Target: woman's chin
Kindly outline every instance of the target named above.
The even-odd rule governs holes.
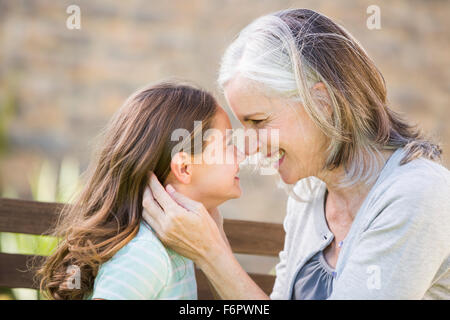
[[[285,184],[294,184],[299,180],[295,175],[289,174],[292,173],[287,170],[279,170],[279,174],[282,180]]]

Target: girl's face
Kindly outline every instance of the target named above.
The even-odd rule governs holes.
[[[224,93],[230,107],[237,118],[243,125],[245,129],[253,129],[257,131],[264,129],[268,131],[277,130],[279,139],[276,146],[272,146],[271,135],[257,134],[259,149],[246,150],[247,155],[259,151],[272,160],[274,167],[278,169],[279,174],[285,183],[292,184],[303,178],[318,174],[323,166],[325,159],[327,140],[325,136],[309,117],[301,103],[288,102],[283,99],[267,98],[257,90],[248,86],[245,79],[237,77],[224,87]]]
[[[225,111],[219,105],[217,111],[213,119],[210,130],[202,133],[205,144],[204,151],[190,158],[189,164],[183,161],[178,153],[172,160],[171,169],[172,169],[167,181],[173,185],[176,190],[196,201],[200,202],[208,209],[212,209],[224,202],[233,198],[239,198],[242,192],[240,186],[239,178],[237,177],[239,170],[239,164],[245,159],[245,155],[236,148],[232,141],[232,129],[230,121]]]

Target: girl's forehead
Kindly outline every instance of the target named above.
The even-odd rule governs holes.
[[[220,130],[222,130],[225,132],[226,129],[230,129],[232,128],[230,120],[226,112],[222,107],[218,107],[217,111],[214,117],[213,126],[213,128]]]
[[[231,123],[227,114],[224,110],[220,107],[216,113],[213,120],[212,124],[209,130],[207,130],[205,137],[207,141],[217,143],[221,143],[230,136],[232,132],[232,128]]]

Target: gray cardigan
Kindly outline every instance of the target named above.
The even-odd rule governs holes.
[[[328,299],[450,299],[450,172],[439,164],[422,158],[414,160],[402,166],[398,165],[404,155],[402,149],[398,149],[389,159],[382,170],[379,177],[361,206],[345,239],[337,262],[332,294]],[[300,180],[295,186],[294,191],[301,196],[312,192],[312,201],[300,202],[289,196],[287,207],[287,214],[283,224],[286,234],[284,249],[279,253],[280,261],[276,267],[276,280],[270,299],[290,299],[297,272],[315,253],[326,248],[333,239],[333,235],[329,229],[325,220],[323,203],[326,187],[324,183],[314,178],[307,178],[314,188],[306,187],[307,179]]]

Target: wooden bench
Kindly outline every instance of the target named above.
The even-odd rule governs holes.
[[[10,232],[39,235],[45,233],[55,223],[63,204],[0,198],[0,232]],[[281,224],[224,219],[224,228],[234,253],[248,254],[266,256],[277,256],[283,247],[284,239],[284,231]],[[0,253],[0,287],[15,288],[37,288],[32,279],[32,274],[26,270],[27,263],[32,256],[28,255]],[[196,275],[199,299],[213,299],[213,294],[207,279],[201,270],[197,268]],[[269,295],[272,290],[275,277],[267,274],[257,274],[249,273],[253,280]]]

